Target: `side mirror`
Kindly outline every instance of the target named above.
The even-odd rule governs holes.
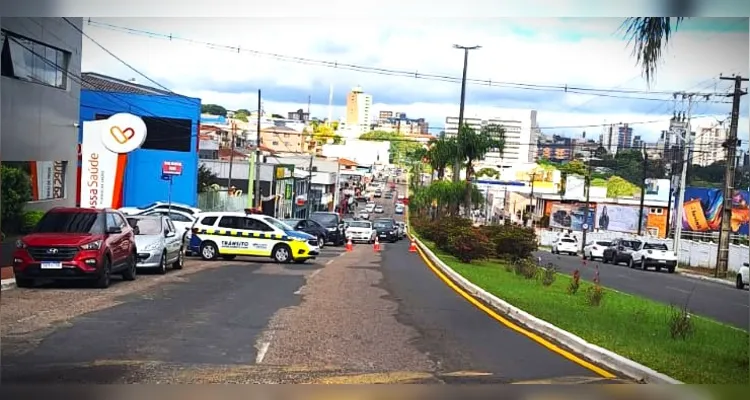
[[[176,233],[172,231],[166,231],[164,236],[167,238],[173,237],[176,236]]]
[[[116,226],[117,227],[108,227],[106,231],[107,234],[118,234],[122,233],[122,229],[121,228]]]
[[[623,246],[619,246],[618,249],[618,250],[623,251],[624,249],[624,247]]]

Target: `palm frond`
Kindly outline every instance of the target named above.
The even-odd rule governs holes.
[[[658,64],[673,32],[672,23],[675,23],[675,30],[684,17],[630,17],[625,20],[621,26],[620,29],[628,40],[628,45],[633,47],[632,54],[636,57],[637,63],[641,66],[643,75],[650,86],[655,80]]]

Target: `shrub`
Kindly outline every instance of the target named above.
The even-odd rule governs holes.
[[[549,263],[546,268],[542,268],[541,282],[543,286],[550,286],[554,283],[556,279],[556,275],[557,271],[555,267],[552,263]]]
[[[462,262],[467,263],[477,259],[487,259],[492,253],[492,245],[488,238],[477,228],[470,226],[456,227],[451,229],[450,237],[447,242],[445,250]]]
[[[601,303],[603,299],[604,295],[604,290],[599,284],[595,284],[587,289],[586,294],[588,304],[593,307],[598,307]]]
[[[515,273],[527,279],[533,279],[538,276],[539,268],[537,264],[533,261],[529,259],[520,259],[515,261],[514,265]]]
[[[536,233],[533,229],[521,226],[509,225],[494,225],[492,226],[486,226],[482,228],[485,233],[493,243],[494,252],[497,257],[507,257],[513,259],[524,259],[530,257],[534,251],[538,249]]]
[[[567,290],[568,294],[575,295],[578,291],[580,287],[580,271],[576,269],[573,274],[572,278],[568,286]]]
[[[672,339],[680,339],[685,340],[694,333],[694,326],[689,312],[686,305],[680,308],[672,306],[669,321],[669,325],[670,335]]]
[[[27,211],[23,213],[22,220],[22,226],[21,224],[22,233],[27,233],[32,231],[36,226],[39,221],[44,215],[45,213],[41,211]]]
[[[1,182],[0,195],[2,197],[1,218],[2,225],[5,231],[9,231],[17,228],[21,221],[21,216],[25,203],[32,199],[32,190],[30,177],[27,173],[20,169],[3,165],[0,168],[0,178]]]

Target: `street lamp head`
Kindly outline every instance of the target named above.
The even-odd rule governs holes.
[[[479,49],[482,47],[478,45],[474,46],[464,46],[456,44],[455,45],[454,43],[453,48],[457,49],[470,50],[474,50]]]

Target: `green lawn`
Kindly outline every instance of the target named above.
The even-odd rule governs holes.
[[[585,290],[591,285],[581,279],[581,287],[576,295],[569,295],[566,290],[572,277],[558,273],[555,283],[545,288],[539,281],[526,279],[506,270],[499,262],[476,262],[466,265],[428,245],[435,253],[452,268],[469,280],[493,294],[527,312],[598,345],[686,383],[699,384],[748,384],[750,375],[748,360],[748,347],[750,337],[747,332],[700,317],[693,316],[694,332],[687,340],[672,339],[669,332],[669,319],[672,312],[667,305],[617,292],[607,290],[602,304],[598,308],[587,305]]]

